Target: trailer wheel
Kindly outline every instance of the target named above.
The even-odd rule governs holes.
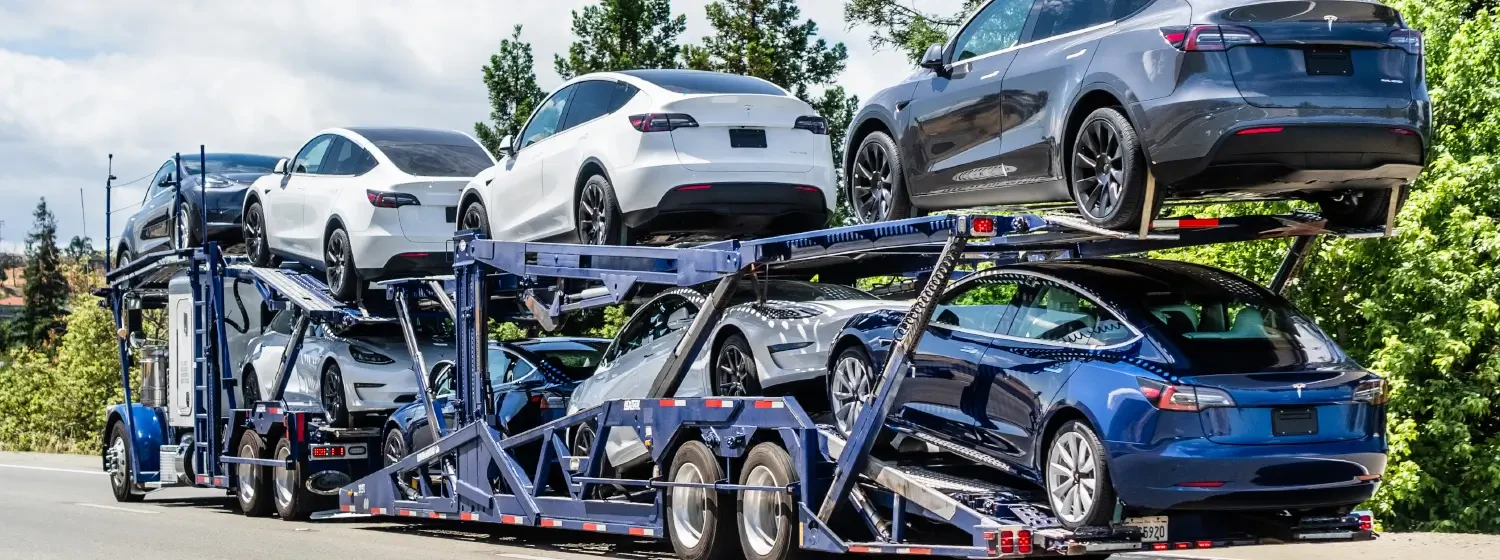
[[[275,507],[282,520],[289,521],[303,521],[311,514],[313,498],[303,486],[304,481],[303,468],[299,465],[290,468],[283,466],[272,467],[271,471],[275,497]],[[273,458],[283,462],[291,456],[291,444],[289,439],[283,437],[277,441]]]
[[[1046,456],[1045,483],[1049,502],[1057,519],[1069,530],[1081,527],[1106,525],[1110,520],[1116,500],[1115,493],[1108,471],[1102,444],[1091,428],[1084,422],[1073,420],[1062,425],[1053,437]]]
[[[106,462],[110,467],[109,471],[111,488],[117,502],[138,502],[144,498],[144,494],[137,494],[134,490],[134,474],[131,468],[131,458],[133,454],[125,424],[121,421],[116,423],[112,426],[109,446],[106,450]]]
[[[737,534],[733,526],[733,518],[727,509],[721,509],[718,492],[704,488],[671,487],[666,496],[667,532],[678,557],[684,560],[710,560],[730,557]],[[668,481],[679,483],[712,484],[725,480],[724,471],[709,448],[700,441],[688,441],[679,447],[670,464]]]
[[[739,535],[744,556],[747,560],[788,560],[798,556],[801,549],[797,543],[795,526],[796,510],[789,494],[747,490],[739,493],[737,510]],[[747,455],[741,470],[739,484],[749,486],[764,486],[785,487],[798,483],[798,475],[787,452],[775,443],[765,442],[755,446]]]
[[[336,362],[330,362],[324,369],[320,384],[321,403],[329,417],[330,424],[335,427],[349,427],[349,413],[347,407],[346,393],[342,378],[341,369]]]
[[[272,512],[271,490],[266,467],[246,464],[237,464],[237,487],[236,495],[239,508],[247,517],[266,517]],[[264,458],[265,442],[256,432],[246,430],[240,440],[238,456],[242,458]]]

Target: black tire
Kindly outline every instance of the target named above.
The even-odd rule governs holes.
[[[1091,112],[1075,130],[1065,166],[1069,174],[1069,190],[1076,205],[1083,217],[1096,226],[1111,229],[1133,229],[1139,226],[1144,215],[1145,191],[1149,171],[1146,155],[1134,127],[1119,107],[1105,107]],[[1153,219],[1159,212],[1165,189],[1158,188],[1149,219]]]
[[[263,211],[260,201],[250,203],[242,219],[242,234],[244,238],[245,250],[252,266],[261,267],[272,266],[272,259],[268,243]]]
[[[728,397],[760,396],[762,393],[759,381],[758,370],[750,346],[741,334],[733,334],[726,338],[715,353],[714,378],[714,395]]]
[[[130,262],[135,258],[133,254],[127,247],[121,247],[117,254],[115,268],[117,269]]]
[[[834,426],[842,433],[847,434],[851,433],[858,414],[871,401],[878,374],[869,355],[862,345],[853,345],[840,352],[827,378],[828,386],[829,405]]]
[[[272,494],[276,510],[281,519],[285,521],[299,521],[306,520],[314,509],[316,503],[321,496],[312,493],[305,488],[305,462],[290,468],[278,466],[269,469]],[[285,459],[291,456],[291,442],[286,438],[280,438],[276,444],[272,459]]]
[[[1049,439],[1043,469],[1044,487],[1055,517],[1068,529],[1090,526],[1106,526],[1112,518],[1116,501],[1116,494],[1110,477],[1102,443],[1091,427],[1083,421],[1072,420],[1063,424]],[[1093,486],[1093,495],[1089,496],[1086,489],[1090,481]],[[1069,494],[1067,489],[1079,489],[1077,494]]]
[[[124,421],[117,421],[110,430],[110,439],[104,451],[107,461],[119,461],[108,464],[113,468],[109,473],[112,492],[116,501],[124,503],[139,502],[144,498],[144,494],[137,494],[134,489],[134,471],[131,466],[131,460],[133,456],[132,446]]]
[[[625,245],[629,244],[617,196],[609,180],[601,175],[593,175],[580,187],[575,204],[575,224],[580,243],[591,245]]]
[[[874,131],[863,138],[852,160],[847,175],[847,200],[856,220],[862,223],[869,223],[908,218],[917,215],[907,193],[899,149],[893,139],[886,132]]]
[[[1391,189],[1370,189],[1347,192],[1319,197],[1317,201],[1320,208],[1320,212],[1330,225],[1346,227],[1373,227],[1385,225],[1392,193]],[[1401,196],[1396,199],[1398,213],[1405,203],[1407,187],[1400,187]]]
[[[350,423],[346,391],[342,381],[341,369],[336,362],[329,362],[323,371],[320,381],[320,402],[328,416],[332,427],[349,427]]]
[[[243,403],[241,403],[243,407],[249,408],[255,403],[261,401],[263,397],[256,372],[253,367],[247,365],[241,377]]]
[[[458,230],[476,230],[486,238],[491,239],[493,238],[491,233],[487,215],[487,210],[483,203],[477,201],[471,203],[465,207],[461,215]]]
[[[738,535],[735,528],[735,519],[718,493],[709,489],[673,487],[668,490],[665,497],[667,535],[680,559],[687,560],[710,560],[732,557]],[[687,441],[678,448],[669,465],[667,478],[671,481],[712,483],[726,479],[722,467],[709,448],[702,441]]]
[[[797,510],[790,494],[742,491],[738,493],[736,523],[744,557],[748,560],[789,560],[800,556],[801,549],[797,541]],[[775,443],[764,442],[757,445],[747,454],[740,473],[739,485],[789,487],[800,480],[788,453]]]
[[[325,274],[328,286],[334,297],[342,301],[353,301],[358,294],[361,282],[354,259],[348,233],[340,227],[333,230],[325,241]]]
[[[179,249],[197,247],[202,245],[202,237],[199,222],[201,218],[188,203],[183,202],[178,211],[179,220],[172,235],[174,245]]]
[[[382,467],[389,467],[402,459],[409,453],[405,439],[401,431],[393,426],[387,429],[386,435],[383,439],[382,452]]]
[[[244,515],[251,517],[266,517],[273,511],[273,501],[268,467],[236,464],[238,486],[235,492],[237,504]],[[264,458],[266,449],[264,440],[255,432],[247,430],[243,434],[237,447],[237,456],[241,457]]]

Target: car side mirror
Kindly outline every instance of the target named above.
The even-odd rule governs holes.
[[[273,174],[284,175],[287,173],[288,165],[289,161],[288,158],[280,158],[276,163],[273,169]]]
[[[515,138],[511,135],[507,135],[502,138],[497,146],[498,151],[505,157],[509,157],[513,156],[515,151],[514,144]]]
[[[940,44],[931,44],[921,59],[919,66],[923,68],[930,69],[940,73],[946,72],[946,64],[944,60],[944,45]]]

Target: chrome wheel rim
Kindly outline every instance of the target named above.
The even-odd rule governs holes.
[[[336,292],[342,291],[343,285],[346,280],[345,268],[347,263],[346,246],[345,236],[340,235],[340,231],[329,237],[326,259],[327,267],[326,274],[330,287]]]
[[[782,494],[762,491],[746,491],[742,493],[745,542],[759,555],[764,556],[770,554],[780,536],[781,530],[781,512],[786,511],[783,501],[786,497]],[[776,480],[769,468],[763,465],[758,465],[750,473],[745,484],[749,486],[776,487],[784,485]]]
[[[890,157],[883,145],[876,143],[867,143],[860,151],[856,158],[848,181],[851,186],[851,198],[857,219],[863,223],[870,223],[888,220],[893,198],[892,171]]]
[[[256,487],[258,488],[259,470],[255,465],[241,464],[237,466],[239,482],[238,496],[242,504],[250,504],[255,499]],[[243,443],[240,449],[239,456],[243,458],[257,458],[256,449],[248,443]]]
[[[273,478],[275,482],[275,497],[279,508],[285,510],[291,501],[294,488],[297,482],[297,470],[284,467],[284,461],[290,457],[290,446],[279,446],[275,455],[276,460],[283,462],[283,466],[274,467]]]
[[[578,225],[580,237],[584,244],[597,245],[604,245],[608,243],[608,217],[603,188],[596,184],[587,184],[580,195],[578,210]]]
[[[247,254],[253,257],[259,254],[261,247],[260,229],[261,227],[261,218],[259,210],[257,206],[244,216],[243,232],[244,242],[246,244]]]
[[[1059,435],[1052,445],[1048,455],[1047,474],[1047,486],[1049,498],[1055,514],[1068,523],[1080,523],[1086,518],[1096,499],[1098,490],[1098,458],[1085,438],[1076,432],[1071,431]]]
[[[732,345],[726,345],[720,350],[717,368],[718,378],[717,396],[738,397],[749,396],[748,385],[750,380],[756,373],[752,358],[744,353],[739,347]]]
[[[672,506],[672,529],[674,540],[688,548],[696,547],[701,540],[706,527],[707,513],[709,506],[707,492],[704,488],[674,487],[671,490]],[[684,463],[674,468],[673,482],[700,484],[704,483],[704,476],[697,466],[691,463]]]
[[[128,463],[124,438],[119,437],[115,437],[112,442],[108,452],[108,456],[110,471],[111,484],[116,487],[126,486],[129,480]]]
[[[329,369],[325,374],[321,390],[323,403],[327,414],[333,415],[344,408],[343,396],[341,375],[337,370]]]
[[[859,357],[849,356],[841,359],[836,365],[831,384],[835,421],[838,429],[845,434],[851,433],[858,415],[871,398],[871,372],[867,364]]]
[[[1073,164],[1074,191],[1080,210],[1090,218],[1103,219],[1114,214],[1124,202],[1124,148],[1120,141],[1119,132],[1106,120],[1094,120],[1085,126],[1075,141]]]

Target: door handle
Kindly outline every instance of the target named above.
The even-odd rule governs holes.
[[[976,347],[970,346],[965,346],[960,348],[960,352],[973,355],[979,355],[982,351]]]
[[[999,71],[997,70],[984,75],[979,78],[982,80],[987,80],[996,76],[999,75]]]

